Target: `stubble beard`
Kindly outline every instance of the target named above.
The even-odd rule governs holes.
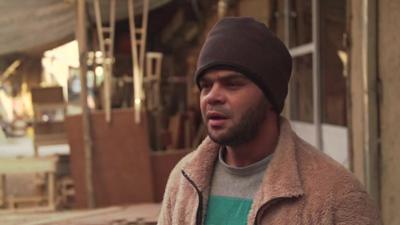
[[[268,104],[265,99],[261,99],[258,103],[249,108],[241,117],[238,123],[229,128],[226,132],[220,135],[215,135],[208,129],[208,134],[211,139],[215,142],[221,145],[235,147],[243,144],[248,142],[256,136],[263,122],[266,118],[266,113],[268,108]]]

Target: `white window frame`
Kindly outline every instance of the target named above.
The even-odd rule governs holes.
[[[292,85],[289,85],[289,92],[286,107],[287,116],[291,122],[295,131],[304,139],[322,151],[323,151],[347,167],[349,166],[348,147],[348,127],[322,123],[322,109],[321,86],[320,57],[320,19],[319,0],[312,0],[312,41],[308,43],[293,47],[290,47],[290,21],[292,13],[291,11],[290,0],[284,0],[284,41],[288,48],[293,59],[310,54],[312,55],[313,107],[313,122],[309,123],[301,121],[293,120],[291,117],[291,92]]]

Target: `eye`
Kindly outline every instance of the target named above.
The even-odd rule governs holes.
[[[212,85],[212,83],[208,81],[204,80],[200,80],[202,81],[199,81],[199,89],[201,90],[205,89],[209,89]]]
[[[245,85],[246,84],[242,81],[240,80],[236,80],[237,79],[233,80],[229,80],[225,82],[225,86],[230,89],[236,89],[241,87]]]

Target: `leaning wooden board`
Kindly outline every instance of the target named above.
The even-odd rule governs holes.
[[[151,225],[156,223],[160,209],[160,204],[148,203],[150,204],[142,204],[122,206],[116,206],[98,209],[88,210],[81,210],[45,213],[36,213],[32,214],[22,213],[19,214],[13,213],[8,214],[0,211],[0,224],[5,225],[68,225],[72,224],[77,225],[117,225],[134,224]]]

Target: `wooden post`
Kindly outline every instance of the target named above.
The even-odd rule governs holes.
[[[86,64],[87,56],[87,45],[86,22],[86,9],[85,0],[77,0],[77,19],[76,38],[78,42],[80,62],[80,69],[81,91],[82,118],[83,130],[84,151],[85,155],[85,166],[86,194],[88,202],[88,208],[95,208],[95,198],[93,186],[93,182],[92,149],[92,144],[90,126],[90,114],[87,101],[88,92],[87,87],[87,62]]]
[[[161,103],[161,95],[160,91],[161,79],[161,71],[163,54],[159,52],[147,52],[146,55],[146,74],[143,79],[145,85],[146,107],[149,112],[153,115],[155,125],[156,149],[160,149],[162,143],[160,137],[161,137],[162,123],[162,113],[163,111]]]
[[[143,82],[147,84],[147,89],[145,93],[146,97],[147,107],[148,110],[153,111],[159,110],[161,107],[161,101],[160,97],[161,95],[160,91],[161,79],[161,70],[162,64],[163,54],[159,52],[147,52],[146,55],[146,75],[143,79]]]
[[[379,151],[380,146],[379,127],[379,118],[378,90],[377,47],[377,4],[377,0],[369,0],[363,1],[362,8],[362,15],[363,21],[362,32],[362,52],[363,86],[363,92],[364,128],[363,132],[364,140],[364,157],[365,179],[366,188],[378,206],[380,203],[380,191],[379,182],[380,178]]]
[[[1,191],[1,202],[0,206],[5,206],[6,204],[7,195],[6,184],[6,175],[4,174],[0,174],[0,179],[1,185],[0,183],[1,187],[0,185]]]
[[[56,209],[55,198],[56,194],[55,183],[55,172],[50,172],[48,173],[47,173],[48,191],[48,203],[50,210],[54,210]]]

